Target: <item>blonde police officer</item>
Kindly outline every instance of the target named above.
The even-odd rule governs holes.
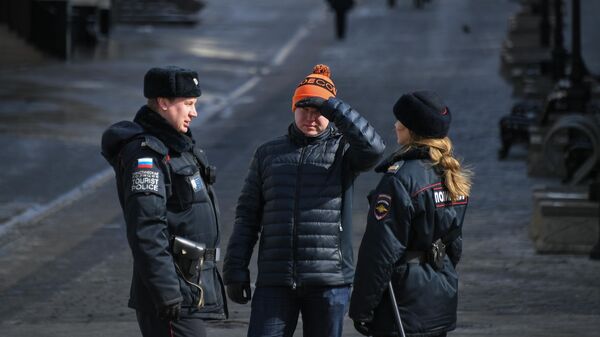
[[[396,325],[387,286],[391,279],[405,332],[409,336],[444,336],[456,326],[458,276],[455,269],[460,259],[462,248],[461,230],[471,184],[470,175],[452,155],[452,144],[447,135],[451,118],[450,110],[434,92],[421,91],[402,95],[394,107],[395,129],[400,149],[375,169],[384,174],[376,188],[369,196],[370,204],[367,227],[360,246],[349,315],[354,320],[356,329],[365,335],[384,336],[396,336],[398,329]]]

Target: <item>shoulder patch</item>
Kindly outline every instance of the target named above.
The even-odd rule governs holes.
[[[135,193],[140,192],[152,192],[157,193],[159,192],[159,188],[161,176],[161,171],[154,167],[153,159],[149,157],[144,158],[139,158],[137,161],[137,165],[135,170],[131,174],[131,189],[130,191]]]
[[[386,217],[390,210],[391,206],[392,197],[390,195],[386,194],[379,194],[377,196],[374,208],[374,215],[377,220],[381,220]]]

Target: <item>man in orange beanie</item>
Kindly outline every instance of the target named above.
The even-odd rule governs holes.
[[[251,300],[250,273],[248,267],[254,246],[260,233],[257,282],[252,307],[248,336],[292,336],[300,313],[302,314],[304,336],[319,337],[336,337],[342,335],[343,318],[347,310],[354,271],[351,218],[353,182],[360,173],[373,167],[380,160],[385,148],[382,139],[361,115],[335,96],[337,92],[328,66],[318,65],[296,88],[292,101],[294,119],[286,134],[263,144],[256,151],[238,201],[233,232],[230,238],[224,264],[224,280],[230,300],[243,304]]]

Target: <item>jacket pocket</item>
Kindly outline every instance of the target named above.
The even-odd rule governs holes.
[[[202,180],[199,175],[198,169],[194,164],[189,162],[183,157],[171,159],[169,163],[171,171],[171,176],[172,194],[167,203],[170,209],[181,211],[189,209],[195,200],[195,188],[197,190],[198,180]]]

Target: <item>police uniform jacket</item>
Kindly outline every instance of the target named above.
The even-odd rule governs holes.
[[[376,171],[385,173],[374,191],[369,194],[370,206],[367,227],[360,246],[349,314],[353,320],[369,322],[371,331],[375,336],[396,336],[397,329],[387,287],[388,281],[392,281],[403,325],[408,336],[427,336],[438,335],[455,328],[457,305],[458,277],[455,268],[460,259],[462,248],[462,240],[460,236],[448,244],[442,268],[436,271],[431,264],[418,257],[412,258],[413,253],[426,253],[434,241],[444,236],[452,230],[461,228],[468,201],[466,197],[452,203],[443,184],[441,171],[436,167],[432,167],[427,148],[416,148],[400,155],[394,155],[377,167]]]
[[[385,148],[383,141],[368,122],[360,114],[338,99],[330,98],[321,109],[321,113],[331,121],[329,128],[317,137],[307,137],[292,123],[288,130],[288,134],[261,145],[255,152],[237,205],[234,229],[230,239],[224,264],[224,284],[251,282],[248,266],[255,244],[260,234],[257,286],[327,286],[346,285],[352,282],[354,270],[353,263],[351,217],[352,185],[359,172],[367,170],[379,160]]]
[[[127,239],[133,255],[134,263],[129,306],[138,310],[152,312],[162,306],[182,301],[182,316],[190,315],[196,317],[218,319],[226,317],[226,306],[222,283],[214,259],[205,260],[200,275],[200,283],[204,290],[205,306],[199,311],[196,307],[199,291],[190,285],[177,273],[170,247],[173,235],[204,244],[209,248],[217,248],[219,244],[219,217],[216,197],[211,185],[214,181],[205,154],[195,144],[190,132],[183,134],[175,130],[159,114],[144,106],[138,112],[133,122],[125,121],[113,125],[104,133],[102,141],[102,153],[116,171],[117,188],[127,227]],[[187,279],[197,284],[199,278],[197,274],[193,280]]]

